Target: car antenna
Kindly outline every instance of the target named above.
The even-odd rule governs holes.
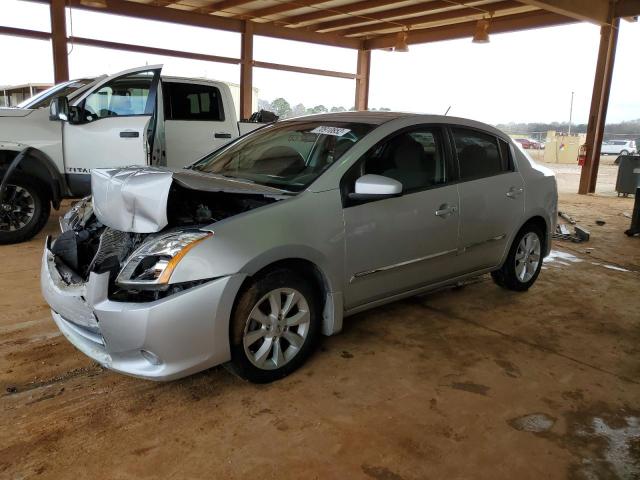
[[[446,116],[451,108],[451,104],[447,109],[444,114],[444,116]]]

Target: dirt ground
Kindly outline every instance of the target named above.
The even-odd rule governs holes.
[[[487,275],[466,286],[395,303],[347,319],[343,334],[322,340],[320,349],[301,370],[277,383],[260,386],[244,383],[219,367],[179,381],[161,384],[130,378],[104,370],[73,348],[56,330],[39,290],[39,265],[44,236],[58,230],[54,213],[45,232],[25,245],[0,247],[0,478],[194,479],[269,478],[410,480],[415,479],[638,479],[640,474],[640,240],[623,235],[634,199],[615,197],[610,186],[615,166],[602,168],[603,184],[596,197],[562,193],[559,205],[592,232],[591,242],[580,244],[557,242],[536,284],[528,293],[518,294],[500,290]],[[555,166],[564,192],[576,191],[576,168]],[[595,219],[607,222],[597,227]]]

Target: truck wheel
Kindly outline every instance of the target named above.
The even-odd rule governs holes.
[[[319,334],[320,320],[317,296],[309,282],[296,272],[286,269],[273,271],[258,279],[247,289],[241,292],[233,312],[230,328],[231,363],[226,366],[238,376],[255,383],[268,383],[286,376],[299,367],[313,351]]]
[[[620,153],[620,155],[625,155],[623,156],[629,155],[629,152],[626,150],[622,150]]]
[[[516,235],[508,255],[502,267],[491,274],[494,281],[497,285],[510,290],[519,291],[525,291],[529,289],[536,280],[540,272],[543,261],[542,253],[543,247],[543,233],[536,225],[525,225],[521,231]]]
[[[10,244],[19,243],[30,239],[38,233],[45,225],[49,217],[51,205],[47,191],[38,181],[20,173],[15,173],[11,175],[0,203],[0,244]]]

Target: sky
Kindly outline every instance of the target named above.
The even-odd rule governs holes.
[[[467,117],[489,123],[568,121],[571,97],[574,91],[573,123],[587,123],[599,38],[599,27],[583,23],[492,36],[489,44],[475,44],[466,39],[410,46],[408,53],[377,51],[372,52],[370,95],[370,107],[441,114],[451,107],[449,115]],[[74,9],[67,14],[67,31],[77,36],[233,57],[240,56],[240,34],[104,14]],[[164,64],[163,74],[200,77],[239,83],[239,66],[103,49],[69,44],[70,74],[72,78],[110,73],[145,64]],[[283,96],[293,105],[301,103],[308,107],[317,105],[350,107],[354,105],[355,82],[350,80],[254,68],[254,84],[259,90],[259,98],[270,101]],[[640,118],[640,55],[640,24],[622,20],[607,121],[611,123]],[[256,36],[254,40],[254,59],[263,61],[355,73],[357,52],[347,49],[315,45]],[[50,42],[0,35],[0,49],[3,53],[3,66],[0,70],[0,85],[53,82],[53,72]],[[4,0],[0,25],[50,31],[47,5],[16,0]]]

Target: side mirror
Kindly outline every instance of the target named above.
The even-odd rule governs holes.
[[[349,198],[355,200],[365,200],[397,196],[402,194],[403,187],[400,181],[380,175],[368,174],[357,179],[355,183],[355,192],[350,194],[349,193]]]
[[[53,121],[59,121],[57,120],[67,121],[69,118],[69,105],[68,100],[66,96],[59,96],[52,99],[50,105],[49,110],[49,119]]]

